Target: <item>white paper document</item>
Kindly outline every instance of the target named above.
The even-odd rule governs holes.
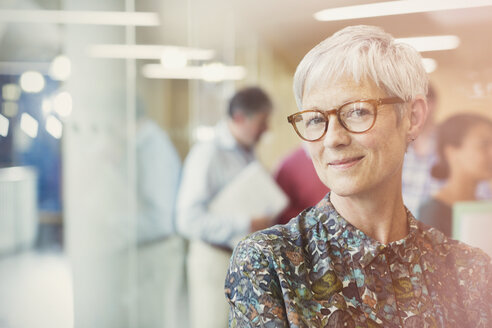
[[[255,161],[250,164],[232,181],[217,194],[210,206],[210,210],[215,213],[221,214],[234,213],[240,213],[248,215],[252,217],[257,216],[276,216],[288,205],[288,199],[283,190],[279,187],[271,176],[262,166],[259,162]]]

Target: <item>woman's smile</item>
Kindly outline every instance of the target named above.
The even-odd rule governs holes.
[[[350,168],[354,166],[360,162],[363,158],[365,156],[358,156],[354,157],[347,157],[337,160],[332,160],[328,163],[329,167],[333,168],[337,170],[345,170]]]

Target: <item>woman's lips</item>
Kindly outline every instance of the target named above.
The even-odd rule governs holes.
[[[340,160],[336,160],[329,162],[329,166],[336,169],[347,169],[357,164],[363,157],[364,156],[359,156],[361,157],[357,157],[345,158]]]

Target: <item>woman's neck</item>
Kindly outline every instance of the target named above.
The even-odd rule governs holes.
[[[403,202],[401,192],[401,184],[392,188],[381,188],[377,191],[372,190],[361,195],[349,196],[339,196],[333,192],[330,194],[331,202],[340,215],[349,222],[367,235],[383,244],[387,244],[394,241],[404,238],[408,233],[407,214]]]

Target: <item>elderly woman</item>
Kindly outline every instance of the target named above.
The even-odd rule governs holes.
[[[482,251],[447,238],[441,233],[418,222],[403,204],[401,190],[402,163],[406,148],[417,136],[425,121],[427,109],[426,101],[427,79],[419,54],[409,46],[399,44],[388,34],[376,27],[356,26],[343,29],[313,48],[300,63],[294,76],[294,91],[300,111],[288,117],[298,135],[306,142],[318,175],[331,191],[319,204],[304,211],[288,223],[255,233],[240,243],[235,249],[226,280],[226,295],[231,307],[230,327],[492,327],[492,287],[490,258]]]

